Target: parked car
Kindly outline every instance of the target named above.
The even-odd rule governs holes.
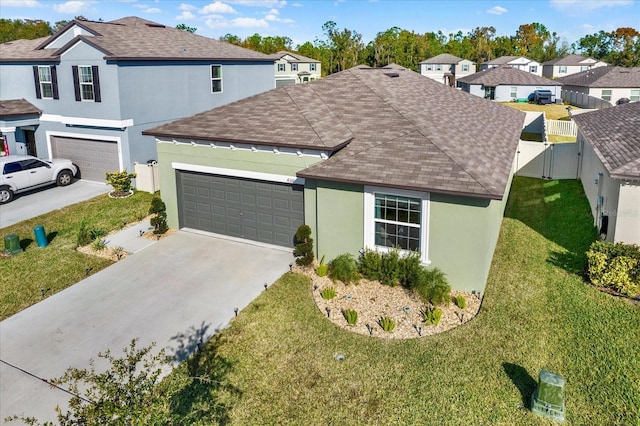
[[[540,104],[544,105],[554,103],[553,95],[550,90],[536,90],[531,94],[530,94],[528,98],[529,102],[535,103],[536,104]]]
[[[32,156],[24,155],[11,155],[0,157],[0,204],[4,204],[9,202],[14,198],[14,194],[49,185],[54,184],[61,186],[69,185],[78,171],[77,167],[73,164],[71,160],[61,159],[42,160]]]

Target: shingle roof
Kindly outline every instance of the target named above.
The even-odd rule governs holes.
[[[508,66],[500,66],[465,76],[458,79],[459,82],[474,84],[482,84],[489,87],[495,87],[501,85],[513,85],[536,86],[542,85],[549,86],[560,86],[562,83],[542,77]]]
[[[323,149],[334,152],[331,157],[298,173],[299,177],[468,195],[482,198],[501,199],[506,189],[524,120],[524,113],[445,86],[410,70],[395,66],[382,68],[356,67],[307,84],[286,86],[203,113],[149,130],[143,133],[161,137],[232,141],[241,143]]]
[[[635,67],[631,68],[614,66],[604,66],[559,78],[555,80],[565,86],[574,86],[604,88],[640,88],[640,67]]]
[[[586,140],[593,148],[612,178],[640,180],[640,102],[635,102],[573,116],[580,131]]]
[[[420,62],[420,64],[457,64],[465,59],[456,56],[445,53],[432,57]]]
[[[580,55],[573,54],[569,54],[569,55],[544,62],[543,65],[558,65],[575,66],[584,65],[583,61],[591,59],[596,62],[600,62],[590,57],[584,57]]]
[[[14,100],[0,100],[0,118],[5,118],[18,117],[28,115],[40,115],[42,111],[35,106],[24,99],[18,99]]]
[[[73,21],[55,35],[37,40],[22,40],[0,44],[0,61],[37,60],[58,60],[61,54],[80,39],[105,53],[105,59],[118,60],[132,60],[136,59],[151,60],[243,60],[274,61],[270,56],[234,45],[173,28],[135,17],[128,17],[109,22]],[[75,25],[80,26],[94,35],[79,35],[60,49],[44,49],[46,45],[55,40],[68,29]]]
[[[533,62],[532,60],[523,56],[502,56],[492,60],[486,61],[481,64],[501,65],[505,65],[519,58],[523,58],[527,60],[529,62]]]
[[[296,59],[292,60],[289,60],[289,62],[310,63],[320,63],[321,61],[314,59],[306,57],[297,53],[293,53],[288,51],[280,51],[276,53],[271,55],[270,55],[274,60],[278,60],[287,55],[288,55]]]

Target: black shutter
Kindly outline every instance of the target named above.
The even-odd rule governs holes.
[[[101,98],[100,85],[98,71],[98,66],[92,66],[93,87],[94,89],[94,101],[97,102],[101,102]]]
[[[81,101],[80,87],[79,80],[78,70],[78,66],[72,66],[72,70],[74,86],[75,94],[75,100],[77,101]]]
[[[51,67],[51,77],[52,81],[53,99],[59,99],[59,95],[57,77],[57,69],[55,65]]]
[[[36,96],[37,100],[42,98],[41,92],[39,75],[38,66],[33,66],[33,70],[35,86]]]

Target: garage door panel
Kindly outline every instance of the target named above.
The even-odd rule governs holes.
[[[304,223],[303,187],[299,185],[294,186],[282,183],[277,183],[183,171],[177,171],[180,225],[231,236],[289,247],[293,245],[293,237],[298,226]],[[204,206],[209,206],[210,210],[203,209],[193,210],[193,192],[198,193],[197,200]],[[195,221],[198,226],[193,226],[194,218],[199,218]]]
[[[118,151],[118,144],[114,141],[105,141],[88,139],[57,136],[52,136],[51,140],[52,156],[58,158],[67,158],[73,161],[79,167],[81,178],[94,181],[105,182],[105,172],[119,171],[120,167]]]

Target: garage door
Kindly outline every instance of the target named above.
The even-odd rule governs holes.
[[[296,230],[304,221],[303,186],[183,171],[177,171],[177,176],[180,226],[292,248]]]
[[[120,170],[117,142],[64,137],[56,136],[52,136],[51,140],[52,152],[54,158],[65,158],[70,159],[79,167],[81,178],[94,181],[105,182],[105,172],[109,171],[111,172]]]

